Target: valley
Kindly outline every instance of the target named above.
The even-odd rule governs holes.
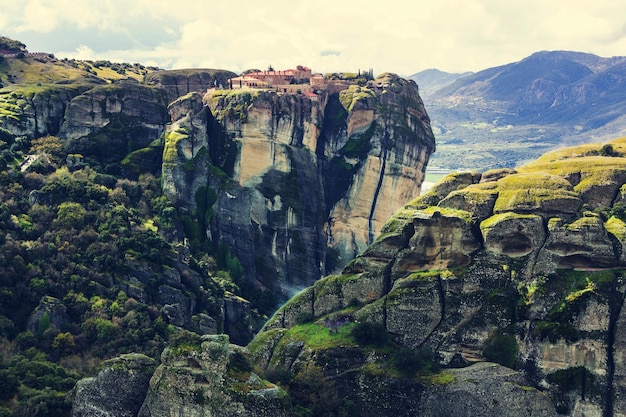
[[[626,131],[626,120],[621,109],[624,102],[624,69],[626,65],[624,57],[602,58],[594,55],[564,51],[541,51],[517,62],[472,73],[454,74],[439,72],[435,78],[431,69],[409,77],[416,81],[425,94],[434,132],[437,138],[437,151],[432,160],[433,165],[454,169],[476,169],[481,171],[498,167],[515,167],[538,157],[548,150],[585,143],[606,141],[623,135]]]

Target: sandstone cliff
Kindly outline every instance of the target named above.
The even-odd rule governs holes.
[[[193,211],[208,191],[212,205],[200,213],[199,224],[205,224],[210,241],[225,243],[240,261],[249,280],[258,280],[263,287],[278,289],[301,288],[316,281],[323,273],[341,267],[372,242],[386,220],[403,202],[418,194],[427,162],[435,146],[428,119],[415,84],[390,74],[385,74],[361,87],[354,85],[336,94],[322,93],[315,101],[305,96],[246,90],[218,90],[209,92],[203,99],[194,93],[180,98],[169,106],[172,123],[166,133],[163,166],[164,190],[170,198]]]
[[[95,87],[74,98],[68,103],[58,135],[66,142],[66,146],[70,151],[101,162],[118,163],[129,153],[147,147],[162,134],[168,121],[166,107],[168,103],[162,90],[133,82],[127,81]]]
[[[48,135],[58,136],[65,141],[65,145],[70,152],[93,158],[91,162],[105,155],[109,157],[108,163],[118,163],[130,153],[148,148],[150,144],[161,136],[169,119],[166,105],[180,96],[193,91],[202,92],[217,85],[223,85],[228,78],[235,76],[233,72],[221,70],[196,70],[156,71],[148,73],[142,83],[131,77],[117,80],[106,80],[84,72],[79,76],[70,72],[79,70],[56,67],[49,63],[45,69],[38,69],[43,73],[49,71],[48,78],[33,84],[18,84],[0,94],[0,126],[14,136],[23,136],[31,139]],[[154,166],[160,164],[160,155],[156,161],[151,154],[149,168],[158,173]],[[37,68],[25,67],[34,72]]]
[[[15,136],[25,136],[32,138],[48,135],[57,135],[64,120],[66,107],[73,98],[90,89],[93,85],[52,84],[44,86],[29,86],[0,94],[0,126]]]
[[[626,416],[626,372],[624,354],[624,266],[625,221],[623,196],[626,172],[626,138],[605,145],[588,145],[550,153],[530,164],[514,170],[453,174],[435,186],[430,192],[406,205],[391,218],[376,241],[338,275],[326,277],[293,298],[275,314],[249,346],[260,368],[273,375],[287,373],[292,382],[314,365],[331,388],[362,410],[375,409],[368,398],[383,398],[388,386],[407,402],[393,415],[457,415],[458,407],[441,399],[451,397],[475,408],[469,415],[523,415]],[[467,386],[474,363],[492,360],[508,367],[515,382],[506,382],[490,404],[483,395],[494,393],[478,385]],[[482,367],[480,371],[486,381],[508,372]],[[388,415],[363,410],[357,415]],[[410,374],[402,374],[413,362]]]

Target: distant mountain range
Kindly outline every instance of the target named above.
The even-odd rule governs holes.
[[[437,139],[437,151],[431,159],[431,165],[454,169],[467,168],[482,170],[503,166],[510,167],[535,158],[550,149],[586,142],[603,141],[626,135],[626,57],[603,58],[591,54],[563,51],[541,51],[517,62],[473,73],[453,74],[431,69],[410,76],[419,84]]]
[[[432,69],[428,69],[412,75],[407,78],[414,80],[420,88],[420,95],[425,101],[435,94],[438,90],[451,84],[455,81],[463,77],[469,76],[474,74],[473,72],[455,73],[449,73],[434,68]]]

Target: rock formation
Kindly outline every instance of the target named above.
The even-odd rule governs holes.
[[[434,138],[416,85],[391,74],[384,74],[363,87],[352,85],[338,93],[322,93],[315,101],[303,95],[284,95],[272,92],[240,90],[210,92],[203,98],[194,93],[181,97],[169,106],[172,123],[166,133],[163,166],[164,191],[171,199],[192,210],[198,207],[197,201],[210,201],[210,207],[202,207],[199,224],[206,226],[211,241],[225,243],[240,261],[249,280],[257,280],[266,288],[279,289],[302,288],[315,282],[322,273],[341,267],[371,243],[388,217],[407,200],[418,194],[428,158],[434,150]]]
[[[184,334],[179,340],[163,352],[160,365],[156,367],[155,361],[142,355],[128,354],[106,362],[104,368],[96,377],[83,379],[76,385],[72,410],[72,417],[90,416],[101,417],[125,416],[156,417],[173,415],[230,417],[245,415],[265,417],[290,417],[291,404],[285,391],[278,386],[264,380],[253,372],[244,349],[238,346],[229,344],[228,335],[202,336]]]
[[[36,138],[45,135],[57,135],[70,155],[67,162],[73,169],[90,165],[108,174],[137,178],[143,173],[162,174],[164,190],[186,221],[188,235],[192,234],[241,264],[248,286],[281,294],[280,300],[311,284],[326,273],[340,269],[371,243],[391,214],[419,192],[428,159],[436,145],[416,84],[387,73],[363,86],[344,84],[320,93],[318,97],[256,90],[219,90],[234,73],[221,70],[180,70],[148,72],[143,82],[130,78],[106,82],[90,74],[82,79],[30,86],[0,97],[0,126],[12,135]]]
[[[329,386],[362,411],[358,415],[551,415],[626,416],[626,402],[622,399],[626,384],[622,323],[624,319],[624,247],[626,231],[623,196],[626,179],[626,139],[619,139],[605,145],[588,145],[549,153],[534,162],[514,170],[453,174],[396,213],[383,229],[378,239],[338,275],[326,277],[293,298],[276,313],[249,347],[260,369],[275,376],[287,372],[293,382],[307,369],[316,365]],[[402,404],[397,410],[384,399],[389,386]],[[486,361],[495,361],[511,369],[473,365]],[[402,371],[415,365],[408,375]],[[393,412],[380,411],[388,405]]]
[[[83,379],[76,385],[72,410],[72,417],[134,417],[138,413],[149,388],[150,377],[154,372],[157,364],[155,360],[143,355],[135,354],[127,354],[105,362],[104,367],[96,377]]]
[[[205,337],[201,349],[171,349],[164,353],[160,370],[155,373],[140,415],[166,415],[175,409],[194,415],[214,415],[206,404],[217,398],[229,409],[247,410],[249,396],[240,396],[236,405],[223,396],[225,386],[233,382],[232,364],[253,364],[256,373],[286,388],[291,403],[276,399],[275,415],[432,416],[450,415],[473,416],[626,416],[626,371],[624,322],[626,217],[624,210],[626,162],[626,138],[604,145],[587,145],[549,153],[532,163],[514,170],[453,174],[394,214],[376,241],[338,274],[325,277],[287,302],[245,349],[227,345],[219,336]],[[212,379],[223,383],[204,382],[214,371],[225,377]]]
[[[93,85],[52,84],[54,85],[37,86],[22,90],[18,89],[0,98],[0,105],[5,111],[4,117],[0,118],[1,126],[15,136],[25,136],[33,138],[48,135],[54,135],[58,134],[65,117],[66,108],[73,98],[90,89]]]
[[[209,88],[225,88],[227,85],[227,80],[238,75],[230,71],[210,69],[182,69],[178,70],[171,70],[155,71],[147,74],[144,80],[147,84],[159,86],[165,92],[168,104],[180,97],[188,94],[192,92],[204,92]]]
[[[161,364],[152,377],[147,395],[138,416],[143,417],[170,415],[173,409],[184,416],[233,416],[246,415],[279,417],[289,415],[290,403],[286,393],[279,387],[254,374],[243,349],[235,345],[230,345],[226,334],[217,336],[205,336],[197,343],[185,343],[171,347],[165,350],[161,358]]]

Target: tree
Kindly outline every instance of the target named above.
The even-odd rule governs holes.
[[[35,154],[47,154],[53,164],[60,164],[64,159],[66,155],[64,151],[63,145],[60,139],[54,136],[47,136],[35,139],[31,142],[31,147],[28,153]]]
[[[65,202],[60,204],[57,213],[57,220],[63,225],[68,227],[72,227],[76,229],[80,229],[83,225],[85,219],[86,211],[81,204],[74,202]]]

